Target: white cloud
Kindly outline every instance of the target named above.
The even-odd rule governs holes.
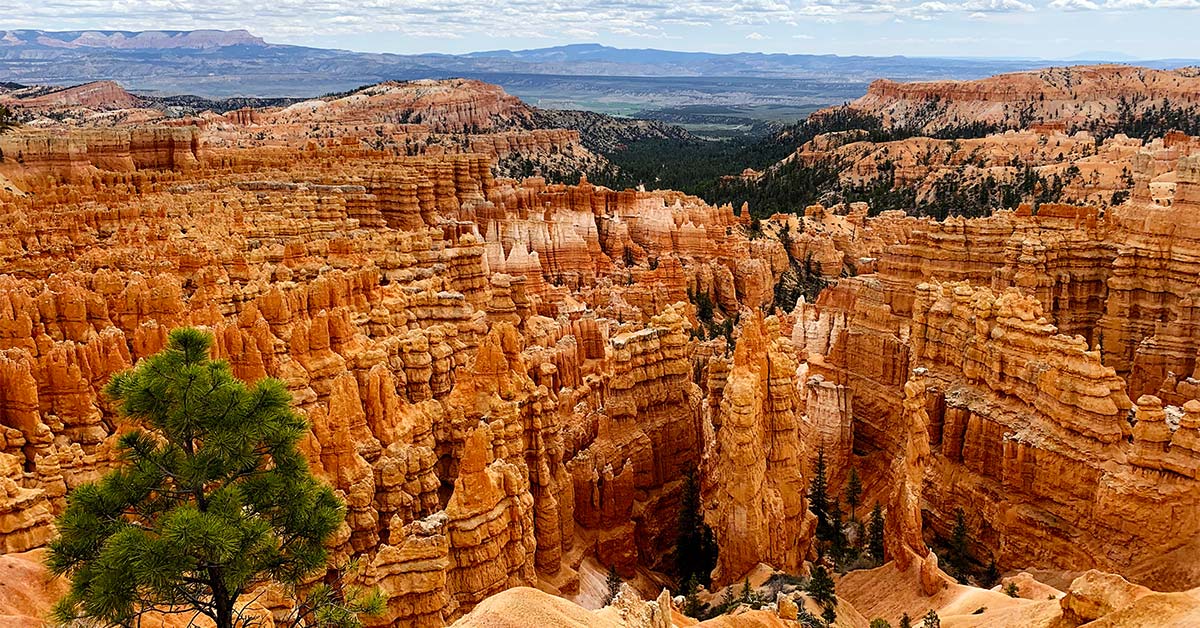
[[[985,13],[990,12],[1032,12],[1036,10],[1032,4],[1018,0],[969,0],[962,5],[962,10]]]
[[[1019,15],[1042,11],[1132,12],[1200,9],[1200,0],[455,0],[246,0],[235,4],[225,0],[6,0],[5,28],[41,28],[54,30],[244,28],[271,41],[338,39],[352,43],[357,36],[374,35],[435,39],[462,38],[466,40],[499,39],[607,40],[628,37],[667,39],[681,36],[739,40],[738,33],[751,31],[750,41],[788,37],[786,27],[806,28],[859,21],[880,24],[893,21],[978,20],[1001,14]]]
[[[1095,11],[1100,9],[1100,6],[1091,0],[1054,0],[1048,5],[1052,8],[1070,11]]]
[[[758,32],[752,32],[746,35],[746,39],[756,41],[761,41],[766,40],[771,38]]]

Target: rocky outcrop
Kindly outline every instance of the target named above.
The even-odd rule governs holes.
[[[1195,104],[1200,100],[1196,95],[1200,79],[1188,71],[1153,70],[1121,65],[1100,65],[1054,68],[999,75],[974,81],[945,81],[902,83],[881,79],[870,84],[866,95],[850,104],[852,108],[881,115],[891,124],[901,125],[922,119],[924,130],[930,132],[966,120],[996,124],[1010,128],[1024,127],[1032,123],[1059,123],[1074,124],[1091,121],[1116,119],[1118,101],[1126,100],[1148,108],[1166,100],[1177,107]],[[937,115],[930,116],[927,109],[931,103],[938,109]]]
[[[713,418],[714,436],[706,437],[705,474],[702,489],[705,522],[711,527],[720,549],[714,580],[726,585],[762,561],[787,571],[797,571],[810,552],[816,520],[807,508],[803,466],[807,458],[798,435],[803,407],[795,382],[796,362],[788,341],[779,335],[777,319],[756,316],[744,324],[723,389],[720,407]]]
[[[148,170],[184,170],[196,167],[201,157],[199,135],[194,127],[149,126],[126,129],[98,129],[62,131],[26,131],[0,136],[0,171],[19,187],[28,191],[43,187],[53,182],[82,183],[93,180],[120,180],[109,173],[129,173]]]
[[[54,89],[47,92],[24,95],[19,91],[9,98],[0,98],[0,104],[10,104],[16,108],[40,111],[81,107],[100,110],[125,109],[142,106],[141,100],[129,93],[114,81],[96,81],[79,85]]]

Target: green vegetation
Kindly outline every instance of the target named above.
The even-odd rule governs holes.
[[[886,620],[881,618],[876,618],[871,620],[868,628],[892,628],[890,623]]]
[[[923,618],[923,628],[940,628],[940,618],[934,609],[930,609]]]
[[[827,491],[827,468],[823,447],[819,447],[818,456],[814,464],[813,474],[808,493],[809,509],[817,518],[817,535],[818,539],[829,536],[828,525],[828,517],[829,503]]]
[[[744,169],[766,170],[820,134],[845,133],[844,141],[888,142],[923,135],[925,126],[945,112],[946,104],[935,100],[911,117],[905,127],[886,127],[880,117],[843,106],[767,132],[760,124],[752,132],[714,141],[695,138],[648,139],[631,142],[605,153],[616,169],[589,173],[590,181],[615,188],[637,187],[676,189],[699,196],[711,203],[749,204],[755,216],[794,212],[814,203],[868,202],[874,212],[896,209],[934,216],[941,214],[986,215],[1000,206],[1012,208],[1029,194],[1015,194],[1017,182],[991,181],[968,186],[950,177],[942,186],[976,200],[960,209],[959,198],[935,196],[919,208],[914,190],[896,186],[892,164],[884,162],[875,178],[849,186],[838,181],[843,165],[832,159],[808,164],[796,159],[769,171],[759,179],[743,179],[738,176]],[[965,123],[936,131],[930,135],[941,140],[980,137],[1007,128],[983,123]]]
[[[711,581],[710,573],[716,565],[717,555],[717,547],[710,528],[703,521],[700,509],[699,488],[693,473],[687,473],[685,477],[679,520],[679,530],[676,548],[676,568],[679,581],[693,581],[708,587]]]
[[[949,565],[955,578],[964,583],[969,580],[971,558],[969,552],[969,531],[965,519],[965,514],[962,508],[958,507],[955,511],[955,523],[949,543]]]
[[[249,387],[234,377],[227,362],[209,360],[212,336],[194,329],[176,329],[165,351],[141,361],[135,369],[114,376],[105,391],[135,428],[119,439],[122,465],[97,482],[80,485],[68,497],[68,505],[56,524],[61,535],[51,543],[48,564],[53,573],[70,578],[70,591],[55,607],[56,618],[62,622],[136,625],[146,611],[185,612],[208,617],[219,628],[243,624],[239,602],[253,588],[271,581],[283,584],[297,603],[293,626],[360,626],[359,613],[374,614],[382,610],[383,601],[378,594],[322,585],[301,592],[299,585],[326,570],[327,552],[324,545],[342,523],[346,509],[330,487],[313,476],[296,444],[308,432],[306,422],[290,408],[290,396],[281,381],[266,378]],[[341,573],[325,573],[325,583],[340,583]]]
[[[840,566],[857,559],[857,550],[851,547],[847,538],[843,524],[841,505],[836,497],[830,498],[828,494],[826,461],[823,446],[818,451],[818,457],[814,464],[813,474],[808,492],[809,508],[817,518],[816,536],[818,556],[823,556],[827,553]]]
[[[0,135],[10,131],[15,128],[18,124],[14,115],[10,108],[6,106],[0,106]]]
[[[710,607],[701,619],[710,619],[726,613],[735,608],[738,603],[733,594],[733,586],[731,585],[726,587],[720,601],[716,606]]]
[[[1010,597],[1015,598],[1019,597],[1019,589],[1018,585],[1014,582],[1011,581],[1004,586],[1003,592]]]
[[[1077,129],[1090,131],[1096,137],[1098,142],[1118,134],[1145,140],[1164,136],[1173,130],[1195,136],[1200,134],[1200,106],[1175,107],[1165,98],[1157,105],[1151,105],[1138,111],[1140,102],[1122,97],[1118,102],[1118,112],[1117,119],[1110,123],[1100,120],[1093,120]]]
[[[0,136],[12,130],[18,126],[18,124],[12,111],[6,106],[0,106]],[[4,158],[3,151],[0,149],[0,162],[2,162]]]
[[[880,504],[877,502],[874,507],[869,518],[868,529],[868,551],[877,564],[883,564],[885,557],[884,535],[885,531],[885,521]]]
[[[606,579],[607,593],[605,601],[605,605],[611,604],[619,593],[623,581],[617,572],[614,566],[610,565]]]
[[[981,576],[980,577],[980,584],[985,588],[990,588],[995,586],[1000,580],[1002,576],[995,560],[992,559]]]
[[[859,504],[863,489],[857,469],[852,467],[850,473],[845,492],[845,498],[847,503],[851,509],[851,521],[856,521],[856,509]]]
[[[774,306],[790,311],[796,304],[800,296],[804,296],[807,303],[814,302],[819,294],[829,284],[823,274],[820,262],[814,260],[810,251],[802,262],[798,261],[792,251],[792,237],[790,224],[785,223],[777,235],[789,259],[789,268],[781,274],[780,278],[774,287]]]
[[[818,564],[813,568],[810,580],[806,588],[806,592],[816,603],[822,607],[822,618],[828,623],[833,623],[836,618],[836,610],[837,602],[834,582],[828,570],[822,565]]]
[[[699,619],[705,615],[707,609],[707,605],[700,601],[698,595],[698,583],[694,577],[690,577],[685,582],[683,589],[684,603],[681,611],[686,615],[690,617]]]
[[[604,152],[615,168],[588,174],[592,182],[620,189],[639,186],[674,189],[697,195],[712,203],[748,204],[755,217],[798,212],[808,205],[867,202],[873,215],[890,209],[940,219],[951,216],[980,217],[1028,202],[1034,205],[1061,201],[1065,186],[1075,174],[1041,176],[1032,166],[1014,158],[1010,174],[978,176],[974,168],[964,164],[941,175],[918,200],[916,188],[897,184],[894,163],[885,160],[878,164],[875,176],[852,183],[842,181],[839,175],[847,166],[832,156],[815,161],[794,159],[777,166],[780,161],[820,134],[842,134],[835,141],[889,142],[923,135],[945,140],[974,138],[1034,123],[1033,102],[1012,115],[1013,125],[967,122],[924,130],[946,113],[946,103],[934,99],[909,117],[904,126],[886,127],[881,118],[843,106],[767,132],[758,124],[753,131],[719,140],[677,138],[636,140]],[[1174,128],[1200,135],[1200,109],[1176,108],[1165,102],[1138,115],[1127,102],[1117,123],[1090,130],[1106,136],[1121,132],[1137,137],[1156,136]],[[761,177],[742,178],[739,173],[748,168],[764,172]],[[1128,195],[1117,192],[1111,201],[1122,202]]]

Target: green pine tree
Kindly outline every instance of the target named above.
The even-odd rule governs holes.
[[[960,507],[955,510],[955,525],[952,532],[950,543],[950,564],[954,572],[954,576],[961,581],[967,581],[970,559],[968,547],[969,541],[969,531],[966,523],[964,510]]]
[[[871,513],[868,525],[868,548],[871,555],[874,560],[881,564],[885,561],[885,549],[884,540],[885,522],[881,506],[877,501]]]
[[[607,597],[604,605],[611,604],[619,593],[623,581],[613,566],[610,564],[606,581],[607,589]]]
[[[813,600],[824,609],[836,608],[836,597],[834,581],[826,568],[822,565],[818,565],[813,568],[810,579],[806,587],[806,591]]]
[[[15,128],[18,124],[10,108],[6,106],[0,106],[0,135],[1,135]]]
[[[704,523],[702,518],[698,483],[696,482],[694,473],[689,472],[685,475],[680,509],[675,559],[679,578],[685,581],[690,578],[695,578],[698,584],[708,585],[711,581],[711,573],[716,563],[716,546],[710,529]]]
[[[940,618],[934,609],[930,609],[923,618],[923,628],[940,628]]]
[[[996,585],[1000,580],[1002,575],[994,559],[992,559],[989,563],[982,576],[982,580],[981,584],[986,588],[990,588]]]
[[[272,580],[292,589],[327,566],[325,544],[344,519],[344,506],[328,485],[313,477],[295,443],[308,431],[305,421],[290,408],[290,395],[280,381],[266,378],[249,387],[234,377],[227,363],[208,359],[212,336],[192,328],[171,331],[167,349],[138,363],[137,368],[114,376],[105,391],[136,427],[119,439],[122,465],[97,482],[80,485],[68,497],[67,508],[56,523],[60,536],[51,542],[48,564],[54,574],[71,578],[70,592],[55,606],[56,618],[64,624],[77,620],[133,626],[146,611],[188,608],[211,619],[218,628],[232,628],[250,589]],[[384,602],[376,593],[346,597],[345,591],[318,587],[295,599],[302,610],[297,625],[359,626],[358,612],[376,613]]]
[[[851,550],[843,524],[843,512],[839,501],[835,498],[831,501],[828,519],[829,524],[828,539],[831,554],[839,565],[844,564],[848,558],[853,558],[849,555]]]
[[[698,591],[698,584],[696,578],[693,576],[686,581],[684,585],[684,599],[683,610],[684,614],[690,617],[699,619],[704,611],[704,604],[699,600]]]
[[[899,622],[899,628],[912,628],[911,620],[908,614],[904,612]]]
[[[744,580],[738,602],[748,604],[752,603],[752,590],[748,578],[747,576]]]
[[[856,509],[860,502],[863,489],[857,469],[852,467],[850,473],[847,485],[845,491],[845,499],[851,510],[851,521],[857,522],[856,515]]]
[[[735,602],[733,594],[733,585],[731,584],[725,588],[722,596],[722,600],[718,608],[719,612],[718,614],[728,612],[733,606]]]
[[[809,508],[817,518],[817,528],[816,533],[819,540],[828,543],[831,537],[828,519],[828,513],[827,472],[823,446],[818,449],[818,456],[814,465],[813,474],[808,492]]]

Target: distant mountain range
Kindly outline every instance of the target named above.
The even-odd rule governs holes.
[[[879,77],[896,80],[973,79],[998,73],[1043,67],[1055,62],[1034,60],[963,59],[743,53],[723,54],[613,48],[590,43],[522,51],[496,50],[459,55],[439,54],[406,55],[367,53],[268,43],[246,31],[72,31],[0,30],[0,81],[24,84],[74,84],[108,78],[135,92],[207,96],[303,97],[341,91],[386,80],[463,77],[496,83],[531,103],[552,107],[580,108],[623,114],[666,108],[703,105],[805,109],[861,97],[870,81]],[[1186,65],[1178,60],[1138,64],[1158,68]],[[1073,65],[1087,61],[1080,59],[1057,63]]]

